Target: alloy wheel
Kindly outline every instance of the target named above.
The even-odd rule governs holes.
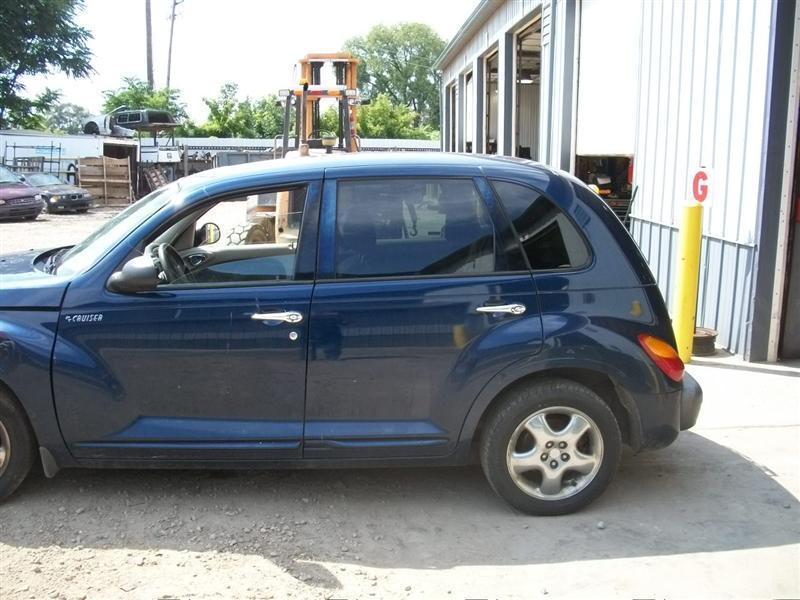
[[[566,407],[548,407],[534,413],[523,420],[512,434],[507,448],[506,461],[511,479],[524,493],[541,500],[559,500],[573,496],[589,485],[596,475],[602,463],[604,447],[600,430],[592,419],[577,409]]]

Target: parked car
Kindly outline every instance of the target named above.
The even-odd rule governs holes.
[[[83,133],[90,135],[98,135],[130,138],[135,136],[135,130],[118,125],[116,121],[117,114],[126,109],[121,107],[111,112],[104,115],[97,115],[91,116],[84,121],[83,126]]]
[[[84,134],[107,135],[121,137],[133,137],[136,131],[158,131],[176,127],[178,123],[168,111],[153,109],[128,109],[124,107],[119,107],[110,113],[99,116],[92,116],[85,121],[83,127]]]
[[[25,175],[25,182],[39,190],[47,210],[52,213],[70,211],[81,213],[87,212],[92,202],[91,194],[85,189],[64,182],[52,173],[31,173]]]
[[[16,219],[35,220],[45,206],[37,189],[24,182],[24,178],[0,164],[0,220]]]
[[[0,262],[0,496],[7,496],[22,482],[38,454],[48,477],[63,467],[176,467],[239,468],[458,465],[479,461],[493,490],[522,512],[545,515],[569,513],[587,505],[605,489],[617,469],[623,444],[637,451],[667,446],[696,422],[702,393],[678,357],[667,309],[645,260],[611,209],[579,180],[528,161],[447,154],[387,154],[261,162],[205,171],[160,188],[110,220],[83,242],[71,247],[7,255]],[[266,234],[252,243],[239,243],[220,230],[237,228],[264,219]]]

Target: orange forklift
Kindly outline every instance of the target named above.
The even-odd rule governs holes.
[[[335,150],[342,152],[354,152],[359,150],[359,139],[357,135],[357,107],[361,102],[357,88],[357,60],[348,52],[333,53],[317,53],[309,54],[299,60],[301,74],[299,88],[279,90],[279,94],[284,110],[281,156],[292,155],[288,151],[290,138],[294,129],[294,149],[299,155],[331,153]],[[330,98],[337,100],[338,110],[338,126],[336,135],[325,135],[320,131],[321,99]],[[335,83],[331,85],[323,84],[323,67],[332,65]],[[279,150],[276,145],[276,157]]]

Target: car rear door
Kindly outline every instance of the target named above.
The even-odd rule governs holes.
[[[389,174],[359,178],[345,174],[328,175],[324,184],[319,270],[311,307],[304,452],[306,458],[345,457],[357,458],[439,456],[453,452],[467,411],[483,386],[507,364],[541,350],[542,327],[534,284],[502,212],[484,178],[465,175],[446,178],[432,175],[393,177]]]

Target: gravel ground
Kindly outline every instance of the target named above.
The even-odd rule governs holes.
[[[116,208],[95,208],[84,214],[75,214],[69,213],[51,214],[44,212],[34,221],[0,221],[0,254],[35,248],[47,248],[73,244],[83,239],[96,229],[104,222],[111,218],[122,209]]]
[[[579,514],[555,518],[530,518],[514,512],[492,493],[478,468],[243,472],[64,470],[52,481],[35,472],[0,509],[0,599],[54,598],[129,599],[284,598],[552,598],[569,597],[682,598],[800,598],[800,368],[746,365],[730,357],[699,361],[689,368],[705,389],[705,402],[698,426],[665,451],[625,456],[616,480],[597,502]],[[0,224],[1,251],[74,242],[111,215],[107,210],[88,215],[43,217],[38,222]]]

